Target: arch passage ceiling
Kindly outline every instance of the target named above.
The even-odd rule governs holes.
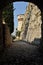
[[[0,0],[0,9],[4,9],[2,8],[4,7],[10,2],[21,1],[23,1],[21,0]],[[37,5],[39,5],[37,6],[41,9],[43,9],[43,4],[42,0],[30,0],[26,1],[28,0],[23,0],[24,1],[31,2]]]

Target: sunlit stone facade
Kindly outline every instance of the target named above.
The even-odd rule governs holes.
[[[24,17],[24,14],[20,14],[19,16],[18,14],[18,31],[21,31],[21,29]]]
[[[36,39],[40,39],[41,37],[41,26],[42,22],[41,17],[41,12],[39,8],[35,5],[33,3],[29,3],[26,9],[26,11],[24,15],[24,21],[22,27],[21,37],[22,39],[27,41],[31,43],[32,42]],[[39,41],[37,42],[36,40],[35,42],[39,43]]]

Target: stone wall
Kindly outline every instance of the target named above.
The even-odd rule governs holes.
[[[20,14],[19,16],[18,14],[18,29],[17,27],[18,31],[21,31],[22,24],[23,22],[24,14]]]
[[[4,47],[9,47],[11,45],[12,41],[12,39],[9,28],[7,25],[8,24],[3,24],[3,36],[4,40],[3,38],[4,42],[4,44],[3,42]]]
[[[26,11],[24,15],[24,22],[23,22],[21,35],[22,39],[30,42],[30,44],[33,40],[34,42],[34,39],[40,38],[39,39],[41,38],[41,26],[42,22],[41,17],[41,12],[39,8],[35,5],[31,3],[29,3],[26,9]]]

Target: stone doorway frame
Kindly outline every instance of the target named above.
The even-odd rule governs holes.
[[[0,41],[1,43],[0,44],[2,44],[3,45],[3,28],[2,28],[2,12],[4,7],[7,6],[8,2],[16,2],[17,0],[3,0],[3,1],[2,0],[0,1],[0,34],[2,35],[0,36]],[[41,38],[40,46],[43,49],[42,47],[43,47],[43,3],[42,0],[28,0],[29,1],[23,0],[24,2],[30,2],[38,6],[39,9],[41,10],[41,16],[42,16],[42,25],[41,25],[42,38]],[[20,0],[18,0],[19,2]],[[22,0],[21,0],[22,1]]]

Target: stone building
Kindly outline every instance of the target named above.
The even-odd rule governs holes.
[[[21,29],[24,17],[24,14],[20,14],[19,16],[18,14],[18,31],[21,31]]]
[[[41,17],[41,12],[39,8],[35,5],[31,3],[29,3],[26,9],[26,11],[24,15],[24,22],[23,22],[21,35],[22,40],[25,40],[31,43],[32,42],[36,39],[40,39],[41,37],[41,26],[42,22]],[[41,43],[39,41],[36,43]],[[35,40],[35,42],[36,42],[36,41]]]
[[[17,19],[18,17],[18,24],[17,31],[20,32],[22,31],[22,26],[24,19],[24,14],[19,14],[21,15],[18,15]],[[21,35],[20,37],[18,36],[16,36],[17,39],[21,39]]]

